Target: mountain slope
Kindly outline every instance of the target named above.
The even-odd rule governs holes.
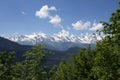
[[[22,45],[19,44],[15,42],[9,40],[2,37],[0,37],[0,51],[4,51],[8,52],[15,51],[16,53],[16,61],[18,61],[22,60],[22,56],[24,52],[30,49],[31,49],[32,46]]]
[[[17,43],[13,42],[7,39],[0,37],[0,49],[3,50],[7,50],[5,49],[12,50],[17,50],[15,49],[22,47]]]
[[[6,50],[8,51],[9,50],[13,51],[12,50],[14,51],[15,49],[15,51],[20,50],[24,50],[28,48],[30,46],[25,45],[21,45],[15,42],[14,42],[2,37],[0,37],[0,50],[3,50],[1,51]]]
[[[52,50],[44,49],[49,51],[55,54],[48,54],[50,53],[46,54],[45,58],[46,62],[42,64],[47,65],[52,65],[50,66],[54,65],[58,65],[61,61],[62,60],[68,61],[70,59],[70,55],[75,54],[78,52],[79,48],[78,47],[74,47],[69,49],[66,51],[62,51]],[[23,57],[22,55],[23,55],[25,51],[30,50],[32,46],[29,46],[21,45],[17,43],[11,41],[2,37],[0,37],[0,51],[7,51],[7,52],[11,51],[15,51],[16,53],[16,61],[21,61]]]

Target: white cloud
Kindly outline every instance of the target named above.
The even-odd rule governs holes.
[[[47,6],[49,5],[44,5],[38,12],[37,10],[35,15],[41,19],[49,18],[47,19],[49,19],[49,23],[50,23],[57,27],[58,27],[62,26],[60,25],[61,21],[61,17],[58,15],[52,16],[50,13],[50,11],[57,11],[56,7],[53,6],[49,7]]]
[[[25,15],[27,14],[23,11],[21,11],[21,14]]]
[[[51,15],[50,20],[49,22],[55,26],[58,26],[56,27],[60,26],[61,18],[60,19],[59,15],[54,15],[56,16],[52,16]]]
[[[103,25],[100,23],[98,23],[98,24],[94,22],[93,25],[93,27],[88,30],[94,31],[99,30],[103,28]]]
[[[77,23],[72,23],[72,25],[73,29],[78,30],[85,30],[89,28],[91,24],[89,21],[85,22],[84,22],[80,20],[80,21],[75,22]]]
[[[49,9],[49,10],[53,11],[51,10],[56,11],[57,10],[55,6],[51,6]]]
[[[48,7],[48,5],[44,5],[38,12],[37,10],[35,15],[40,18],[48,18],[50,15],[50,11],[56,11],[57,10],[54,6]]]

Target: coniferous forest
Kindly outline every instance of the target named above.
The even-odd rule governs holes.
[[[96,46],[95,49],[91,49],[91,48],[89,45],[87,49],[79,50],[78,54],[76,55],[72,55],[70,61],[65,61],[63,60],[59,65],[51,66],[47,66],[42,64],[45,63],[44,59],[46,54],[50,52],[45,50],[43,50],[40,46],[34,47],[30,50],[26,51],[23,55],[23,57],[22,61],[15,61],[15,52],[0,52],[0,80],[120,80],[120,3],[119,1],[119,6],[117,10],[113,13],[112,14],[108,22],[101,21],[104,27],[102,30],[98,31],[99,35],[103,34],[106,36],[101,40],[96,42]]]

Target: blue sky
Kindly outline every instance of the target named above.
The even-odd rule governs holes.
[[[73,34],[78,35],[82,33],[86,33],[86,32],[90,33],[94,32],[97,28],[100,29],[101,27],[102,26],[98,23],[101,21],[108,21],[111,14],[113,12],[117,9],[118,5],[118,0],[1,0],[0,3],[0,35],[4,34],[7,35],[11,35],[16,33],[21,34],[30,34],[34,32],[43,32],[49,35],[60,32],[63,28]]]

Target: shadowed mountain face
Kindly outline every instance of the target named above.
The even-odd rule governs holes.
[[[16,60],[18,61],[22,59],[22,56],[24,52],[32,48],[30,47],[32,46],[22,45],[21,45],[15,42],[9,40],[2,37],[0,37],[0,51],[7,51],[5,52],[15,51],[16,53]]]
[[[30,48],[32,46],[22,45],[21,45],[15,42],[9,40],[2,37],[0,37],[0,51],[5,51],[3,50],[8,51],[19,51],[23,50],[24,51]]]
[[[22,46],[18,44],[7,39],[0,37],[0,50],[15,50],[20,48]]]

